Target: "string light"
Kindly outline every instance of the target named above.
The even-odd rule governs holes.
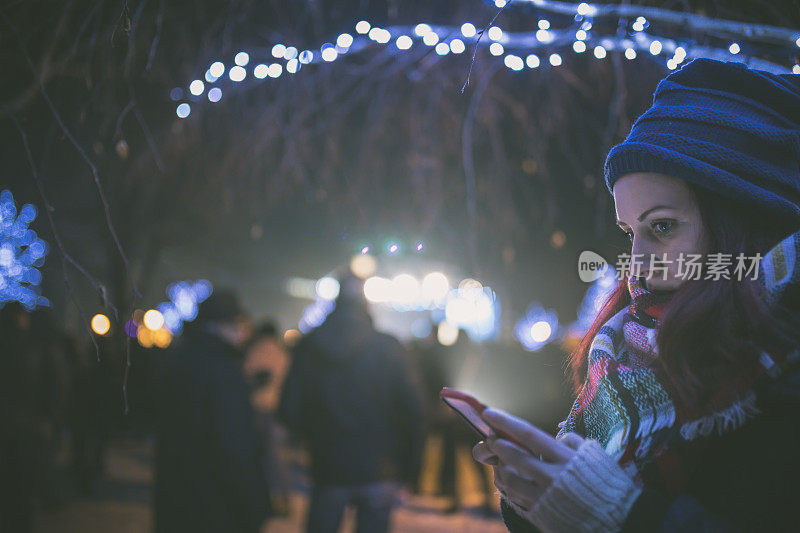
[[[450,42],[450,50],[455,54],[459,54],[465,52],[465,44],[460,39],[456,38]]]
[[[489,49],[491,54],[495,56],[499,56],[503,54],[504,50],[503,46],[499,43],[495,42],[490,45]]]
[[[344,33],[337,38],[337,45],[343,48],[348,48],[353,44],[353,38],[350,34]]]
[[[423,37],[423,41],[425,44],[429,46],[433,46],[437,44],[439,40],[439,35],[434,32],[427,32]]]
[[[420,23],[422,24],[417,24],[414,29],[414,33],[418,36],[422,37],[433,30],[431,28],[428,24]]]
[[[504,62],[507,67],[515,71],[519,71],[523,69],[524,65],[523,59],[515,55],[509,54],[504,58]]]
[[[328,46],[323,48],[321,54],[323,60],[328,62],[332,62],[337,58],[338,54],[332,45],[328,44]]]
[[[224,64],[218,61],[213,63],[212,63],[208,70],[208,71],[213,77],[218,78],[222,76],[225,70]]]
[[[653,40],[650,45],[649,50],[652,55],[657,55],[661,53],[662,49],[662,43],[657,40]]]
[[[413,41],[408,35],[402,35],[397,38],[396,43],[397,48],[403,50],[408,50],[413,45]]]
[[[362,20],[357,23],[355,27],[357,33],[362,34],[367,34],[372,26],[366,21]]]
[[[419,23],[414,26],[384,28],[374,27],[366,20],[360,20],[354,27],[355,33],[340,33],[335,40],[335,44],[325,43],[316,53],[309,50],[299,51],[294,47],[279,43],[267,49],[270,55],[286,63],[261,63],[254,67],[252,74],[255,79],[278,78],[284,71],[295,74],[301,65],[332,62],[343,55],[369,49],[370,41],[383,45],[393,42],[397,50],[405,51],[413,48],[415,40],[419,39],[441,56],[464,53],[467,46],[463,40],[451,36],[459,34],[468,39],[477,38],[478,31],[474,24],[467,22],[452,28]],[[593,18],[629,18],[635,6],[595,5],[584,2],[576,4],[543,2],[539,0],[521,0],[506,7],[534,2],[539,9],[562,15],[572,13],[575,22],[566,27],[555,29],[547,18],[538,19],[536,32],[507,33],[499,26],[491,26],[487,31],[488,40],[477,40],[479,46],[488,47],[490,55],[503,58],[504,64],[511,70],[518,71],[522,58],[529,69],[540,66],[539,57],[532,53],[543,46],[565,48],[569,45],[575,53],[582,53],[589,49],[589,33]],[[661,59],[666,68],[673,70],[687,58],[710,57],[721,60],[741,52],[740,42],[734,42],[726,48],[683,44],[679,46],[674,40],[645,33],[651,23],[644,16],[637,16],[632,25],[633,34],[624,37],[596,35],[590,41],[596,59],[605,59],[609,50],[624,50],[625,57],[630,60],[635,59],[639,50],[645,50],[655,57],[667,52],[675,55]],[[236,53],[227,77],[238,84],[246,79],[247,72],[243,67],[251,61],[250,53],[244,51]],[[210,102],[220,101],[222,93],[220,87],[209,87],[199,79],[191,81],[188,93],[197,97],[206,91]],[[212,85],[227,81],[221,77],[227,69],[221,61],[214,61],[204,74],[205,83]],[[753,67],[777,73],[786,72],[790,69],[758,58],[756,54],[748,54],[748,61]],[[785,35],[791,44],[800,47],[800,38],[783,28],[765,26],[769,31],[770,42],[774,41],[776,35]],[[192,112],[188,102],[180,102],[185,96],[173,90],[170,94],[171,100],[179,102],[176,112],[179,118],[187,117]],[[656,20],[668,21],[678,14],[665,10],[651,9],[647,12]],[[557,66],[563,64],[562,50],[548,50],[550,65]],[[715,21],[701,16],[704,30],[712,32]],[[754,37],[748,34],[744,38],[753,41],[763,40],[760,33]],[[791,71],[796,72],[799,68],[792,66]]]
[[[240,82],[244,80],[246,76],[246,71],[243,67],[236,65],[230,69],[229,73],[229,77],[232,81],[236,82]]]
[[[39,268],[43,266],[48,249],[47,243],[39,238],[28,226],[36,219],[37,209],[31,204],[25,204],[18,211],[12,193],[8,190],[3,190],[0,194],[0,309],[6,302],[17,301],[29,310],[39,306],[49,306],[49,301],[40,295],[40,285],[42,278]]]
[[[191,94],[197,96],[203,93],[204,89],[204,85],[202,81],[198,79],[192,81],[189,87]]]
[[[262,79],[268,76],[269,68],[266,64],[258,64],[254,69],[253,75],[258,79]]]
[[[271,52],[274,58],[283,58],[286,52],[286,46],[282,44],[277,44],[272,47]]]

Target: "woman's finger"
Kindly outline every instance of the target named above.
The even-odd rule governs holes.
[[[492,437],[487,444],[487,448],[497,456],[502,464],[511,466],[523,477],[540,485],[549,486],[555,474],[554,466],[546,463],[531,455],[530,452],[503,438]]]
[[[497,465],[499,461],[497,456],[490,450],[484,441],[482,441],[473,446],[472,453],[475,460],[481,463],[493,466]]]
[[[501,464],[501,465],[494,468],[494,482],[496,487],[510,500],[516,504],[526,509],[531,508],[539,498],[543,491],[539,486],[519,476],[517,472],[512,468]]]
[[[550,435],[526,421],[500,409],[488,408],[480,415],[489,425],[499,432],[503,433],[535,454],[541,454],[545,461],[563,463],[572,455],[572,451],[566,445],[562,444]]]
[[[572,433],[568,433],[561,438],[560,441],[568,446],[576,451],[584,440],[584,438],[579,435],[575,433],[571,432]]]

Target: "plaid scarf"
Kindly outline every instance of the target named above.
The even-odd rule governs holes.
[[[631,275],[627,282],[631,303],[611,317],[601,328],[592,340],[589,351],[587,377],[557,438],[571,431],[598,441],[641,486],[644,482],[641,473],[645,466],[655,460],[661,474],[660,485],[669,493],[676,495],[687,478],[677,451],[686,449],[688,444],[714,432],[721,434],[739,427],[760,412],[756,404],[758,385],[765,380],[778,378],[786,368],[800,359],[800,353],[797,349],[778,361],[765,352],[747,368],[743,368],[738,378],[720,386],[703,408],[676,405],[650,365],[658,355],[656,336],[663,313],[673,293],[649,291],[644,287],[643,279]],[[797,293],[800,282],[800,230],[785,238],[760,259],[757,278],[763,282],[768,303],[774,304],[787,292]]]

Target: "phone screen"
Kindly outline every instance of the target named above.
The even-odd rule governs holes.
[[[476,399],[461,391],[457,391],[452,389],[443,389],[440,395],[441,399],[450,407],[466,420],[471,427],[483,438],[493,434],[494,430],[479,416],[485,407]]]

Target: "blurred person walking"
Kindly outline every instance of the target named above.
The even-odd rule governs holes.
[[[242,348],[248,333],[245,315],[235,294],[224,290],[217,290],[201,304],[196,320],[187,325],[180,342],[171,353],[160,377],[156,435],[155,530],[159,532],[257,532],[270,512],[269,493],[261,452],[263,448],[254,427],[254,418],[247,385],[241,370],[243,355]]]
[[[305,440],[310,448],[313,489],[306,524],[306,532],[321,533],[338,531],[346,507],[353,504],[357,510],[357,533],[387,532],[400,485],[411,485],[418,470],[422,440],[421,402],[408,370],[405,349],[398,340],[375,330],[363,296],[363,284],[360,279],[348,276],[343,279],[335,307],[324,323],[301,339],[293,350],[293,359],[282,393],[279,415],[289,429]]]
[[[281,459],[279,452],[287,447],[287,437],[285,428],[275,420],[275,416],[284,380],[288,371],[290,360],[282,338],[275,323],[267,321],[256,328],[246,350],[243,367],[245,376],[251,389],[251,401],[255,412],[256,424],[264,444],[264,459],[270,485],[271,503],[277,515],[289,515],[289,477],[286,466]]]

